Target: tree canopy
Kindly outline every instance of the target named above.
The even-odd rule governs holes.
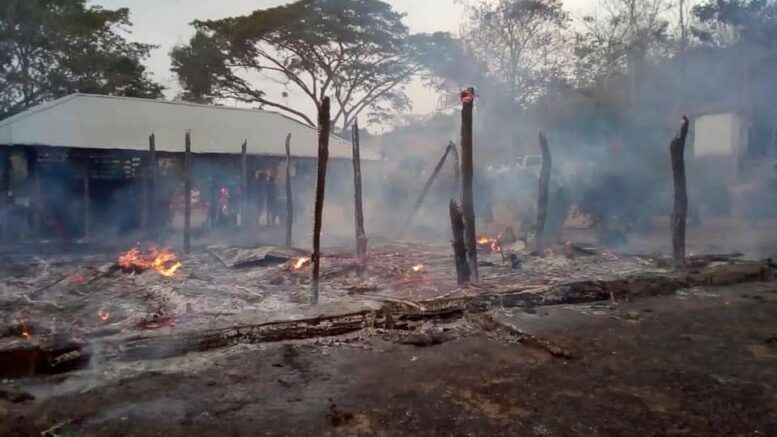
[[[312,126],[314,122],[306,110],[286,103],[287,92],[272,94],[255,79],[259,77],[271,80],[308,98],[312,107],[318,107],[323,96],[331,95],[333,124],[348,128],[356,117],[367,110],[373,118],[410,106],[402,87],[411,77],[424,69],[423,56],[447,41],[446,34],[426,35],[411,35],[402,21],[403,16],[386,3],[378,0],[299,0],[283,6],[256,11],[249,15],[209,21],[194,21],[196,33],[187,45],[177,47],[172,51],[173,69],[184,89],[183,98],[198,101],[226,98],[276,109],[291,115]]]
[[[87,6],[85,0],[4,0],[0,5],[0,119],[34,105],[75,92],[80,92],[140,97],[159,97],[163,88],[149,78],[142,63],[153,46],[129,42],[122,36],[123,30],[130,25],[127,9],[108,10],[97,6]]]

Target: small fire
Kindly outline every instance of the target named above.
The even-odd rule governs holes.
[[[168,248],[160,248],[152,246],[145,254],[139,248],[135,247],[119,257],[118,264],[125,270],[132,270],[136,269],[143,270],[152,269],[164,276],[169,277],[173,276],[178,269],[183,265],[177,261],[177,257],[173,251]]]
[[[494,238],[483,236],[481,236],[476,239],[477,245],[487,247],[493,252],[497,252],[501,251],[501,244],[498,237]]]
[[[110,313],[102,309],[100,309],[97,311],[97,315],[99,319],[103,321],[107,321],[110,317]]]
[[[28,323],[26,319],[21,319],[18,321],[19,325],[20,336],[26,340],[31,340],[31,335],[29,331]]]
[[[414,272],[420,272],[424,271],[426,267],[425,266],[424,264],[419,264],[412,266],[413,273]]]
[[[289,268],[292,270],[299,270],[305,266],[311,261],[311,257],[299,257],[295,259],[294,260]]]

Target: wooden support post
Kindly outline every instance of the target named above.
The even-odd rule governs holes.
[[[191,167],[191,133],[187,130],[185,137],[184,171],[184,194],[185,198],[184,225],[184,252],[188,254],[191,248],[190,246],[191,214],[191,181],[190,177]]]
[[[290,148],[291,144],[291,133],[289,133],[286,138],[285,146],[286,156],[286,172],[285,176],[286,198],[286,235],[285,242],[287,247],[292,247],[292,234],[294,217],[293,194],[291,183],[291,165],[292,165]]]
[[[318,149],[316,189],[314,215],[313,244],[313,250],[311,258],[312,263],[311,284],[311,304],[315,305],[318,303],[319,293],[320,249],[320,237],[322,225],[326,175],[328,156],[328,149],[330,126],[330,101],[329,97],[324,97],[318,111]]]
[[[453,240],[452,243],[454,252],[458,283],[463,284],[469,282],[470,278],[470,272],[467,260],[466,249],[464,239],[464,224],[462,212],[455,201],[451,200],[449,207],[450,216]]]
[[[473,157],[473,110],[475,95],[475,88],[469,88],[461,93],[462,107],[461,142],[462,210],[465,228],[465,242],[472,282],[478,283],[479,279],[477,260],[477,248],[474,204],[473,183],[474,176]]]
[[[674,204],[671,222],[672,230],[672,238],[673,260],[675,267],[681,267],[685,265],[686,224],[688,203],[686,177],[684,157],[685,144],[689,128],[689,120],[684,114],[682,118],[680,131],[670,143],[670,153],[674,187]]]
[[[11,148],[7,146],[5,147],[0,147],[0,232],[0,236],[2,243],[8,240],[8,225],[11,217],[10,210],[11,206],[10,201],[10,186],[12,169],[10,156],[11,152]]]
[[[545,249],[545,226],[547,218],[549,194],[549,184],[552,166],[551,156],[545,133],[540,131],[539,136],[539,140],[542,156],[542,163],[539,182],[538,213],[537,222],[535,228],[535,250],[542,251]]]
[[[27,150],[27,174],[30,202],[30,233],[34,239],[41,236],[42,212],[41,183],[40,178],[40,168],[38,160],[38,151],[33,148]]]
[[[83,163],[83,235],[84,239],[90,238],[91,224],[91,193],[90,189],[91,165],[90,161],[91,157],[87,154]]]
[[[358,266],[358,274],[363,275],[366,268],[367,242],[367,238],[364,226],[362,187],[359,134],[358,121],[355,120],[352,131],[352,152],[354,180],[355,221],[356,249],[356,255]]]
[[[436,165],[433,171],[425,184],[419,197],[415,203],[406,223],[406,229],[408,229],[413,222],[415,217],[427,195],[433,183],[443,166],[452,148],[451,143],[446,147],[442,156]]]
[[[239,178],[240,186],[240,198],[238,208],[238,224],[243,230],[247,229],[246,222],[248,199],[248,178],[247,149],[247,138],[241,146],[241,156],[240,179]]]
[[[156,192],[156,182],[158,170],[158,164],[155,145],[155,135],[153,132],[149,137],[149,147],[148,160],[146,170],[146,192],[148,193],[147,206],[148,210],[146,214],[147,220],[147,239],[155,239],[158,237],[159,217],[157,210],[158,196]]]

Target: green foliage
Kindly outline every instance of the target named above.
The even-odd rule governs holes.
[[[693,12],[699,23],[692,29],[692,33],[702,42],[718,45],[724,45],[738,42],[753,43],[772,47],[777,41],[777,2],[773,0],[709,0],[704,3],[693,8]]]
[[[149,79],[141,62],[147,56],[152,46],[127,42],[119,32],[122,28],[130,25],[127,9],[108,10],[95,6],[87,7],[84,0],[4,0],[0,5],[0,119],[34,105],[74,92],[82,92],[140,97],[160,97],[162,87]]]
[[[312,126],[314,121],[303,110],[293,108],[254,84],[258,73],[302,92],[317,108],[322,97],[328,95],[332,96],[333,122],[347,128],[359,114],[366,110],[375,118],[410,106],[402,88],[411,76],[422,71],[424,55],[444,42],[445,35],[410,35],[399,14],[387,3],[377,0],[299,0],[287,5],[256,11],[250,15],[211,21],[195,21],[196,35],[187,45],[177,47],[172,51],[173,68],[186,92],[184,97],[197,100],[228,98],[278,109],[297,117]]]

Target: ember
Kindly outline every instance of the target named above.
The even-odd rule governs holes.
[[[304,267],[308,264],[310,263],[311,259],[310,257],[298,257],[293,260],[290,266],[291,271],[292,270],[299,270]]]
[[[501,251],[501,244],[498,237],[494,238],[482,236],[479,236],[476,241],[479,246],[487,248],[493,252],[497,252]]]
[[[97,315],[99,319],[103,321],[107,321],[110,317],[110,313],[102,309],[100,309],[97,311]]]
[[[26,340],[31,340],[31,335],[29,331],[27,319],[20,319],[18,323],[19,323],[19,326],[20,336]]]
[[[152,246],[145,254],[137,247],[131,249],[123,255],[119,256],[118,263],[123,270],[130,271],[142,271],[152,269],[156,271],[160,274],[167,277],[173,276],[182,265],[177,259],[176,255],[168,248],[158,248]]]
[[[417,264],[412,267],[413,272],[421,272],[425,270],[426,268],[424,264]]]

